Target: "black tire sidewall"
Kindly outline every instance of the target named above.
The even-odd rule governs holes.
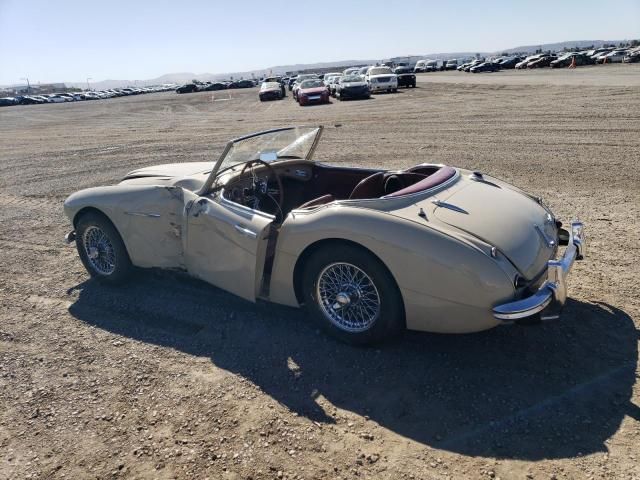
[[[403,330],[405,325],[404,316],[404,306],[400,292],[392,276],[386,267],[373,255],[364,249],[356,246],[339,244],[326,248],[322,248],[312,254],[306,262],[302,278],[305,307],[324,330],[345,343],[360,345],[374,344],[393,338]],[[381,302],[381,313],[371,328],[363,332],[352,333],[341,329],[330,321],[325,315],[319,305],[316,293],[316,287],[319,274],[327,265],[338,262],[343,262],[352,264],[364,271],[372,280],[380,296]]]
[[[125,246],[120,235],[109,219],[105,216],[97,213],[92,212],[82,215],[77,222],[76,229],[76,246],[81,260],[91,277],[102,282],[112,284],[119,284],[124,282],[130,275],[132,268],[132,264]],[[109,239],[114,249],[116,257],[116,266],[114,272],[109,275],[105,275],[95,270],[90,261],[85,250],[82,239],[85,231],[91,226],[95,226],[101,229]]]

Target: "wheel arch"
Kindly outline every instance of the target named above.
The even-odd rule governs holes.
[[[395,286],[402,300],[403,308],[402,317],[404,322],[405,313],[404,310],[404,300],[401,290],[395,277],[392,272],[383,260],[374,252],[360,243],[354,241],[341,238],[328,238],[318,240],[306,246],[299,256],[295,264],[293,272],[293,285],[296,298],[300,305],[304,302],[302,283],[304,268],[311,255],[322,248],[328,248],[338,245],[348,245],[354,247],[363,251],[375,258],[384,268],[389,275]]]
[[[130,259],[129,248],[125,239],[120,230],[114,221],[110,218],[108,214],[96,207],[92,206],[87,206],[80,209],[74,216],[72,221],[74,229],[76,229],[79,221],[82,217],[88,214],[94,214],[99,216],[105,219],[112,226],[119,236],[124,246],[126,252]]]
[[[99,215],[105,218],[118,230],[113,221],[109,217],[106,213],[98,208],[91,206],[87,206],[82,208],[77,212],[75,214],[72,221],[74,228],[77,228],[77,225],[81,217],[87,214],[92,213]],[[119,235],[121,233],[118,231]]]

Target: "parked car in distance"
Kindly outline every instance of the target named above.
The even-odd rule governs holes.
[[[623,60],[627,53],[627,50],[615,50],[610,52],[602,54],[596,57],[596,63],[602,64],[607,63],[622,63]]]
[[[496,63],[487,61],[489,62],[484,62],[479,64],[472,67],[468,70],[472,73],[491,72],[495,72],[500,70],[500,65]]]
[[[236,83],[236,87],[234,88],[251,88],[255,87],[255,83],[251,80],[241,80],[237,82]]]
[[[344,75],[351,75],[356,73],[359,71],[360,67],[351,67],[346,69],[341,73]]]
[[[515,56],[513,57],[508,57],[501,59],[498,63],[501,69],[514,69],[517,63],[518,63],[523,60],[522,59],[521,57]]]
[[[531,55],[519,62],[515,65],[515,69],[523,69],[527,68],[528,63],[537,60],[543,56],[541,54],[537,54],[535,55]]]
[[[320,78],[313,78],[302,81],[296,92],[296,98],[300,106],[316,103],[329,103],[330,99],[329,91]]]
[[[340,77],[339,81],[335,86],[334,90],[336,98],[340,100],[364,98],[370,98],[370,92],[368,84],[362,76],[354,74],[355,75],[344,75]]]
[[[42,104],[46,102],[44,101],[31,96],[23,96],[18,99],[18,103],[21,105],[25,105]]]
[[[55,94],[49,94],[51,95],[47,95],[47,97],[50,103],[62,103],[70,101],[68,98]]]
[[[393,73],[389,67],[370,67],[367,71],[365,78],[366,82],[368,83],[370,92],[373,93],[382,91],[391,92],[397,92],[398,84],[397,76]]]
[[[297,80],[297,76],[294,76],[290,77],[287,84],[288,86],[288,90],[291,91],[292,91],[294,85]]]
[[[198,91],[198,87],[195,84],[191,83],[190,84],[186,84],[177,88],[175,92],[179,94],[188,93],[192,93]]]
[[[205,90],[208,91],[217,91],[226,89],[226,85],[224,83],[220,82],[214,82],[216,83],[211,83],[206,86]]]
[[[567,299],[568,277],[574,262],[587,256],[583,225],[579,221],[563,225],[540,199],[489,175],[450,166],[422,163],[399,170],[341,167],[312,161],[323,127],[289,127],[255,133],[230,141],[216,161],[153,166],[130,172],[116,185],[96,187],[75,192],[64,201],[64,211],[72,228],[64,240],[75,245],[83,265],[98,284],[113,285],[134,280],[134,267],[178,269],[251,302],[261,300],[293,307],[304,307],[321,327],[344,342],[358,344],[381,342],[406,329],[445,333],[473,333],[502,325],[558,318]],[[438,281],[424,281],[427,273]],[[167,281],[180,282],[179,277],[171,276]]]
[[[340,74],[326,74],[322,80],[324,85],[328,88],[329,88],[329,86],[332,82],[335,77],[340,76],[342,75]]]
[[[470,72],[471,68],[475,67],[475,66],[479,65],[485,61],[484,59],[476,59],[471,62],[463,65],[457,70],[461,70],[465,72]]]
[[[443,62],[439,60],[428,60],[425,65],[425,67],[424,71],[427,72],[433,72],[440,71],[444,70],[444,62]]]
[[[370,67],[371,66],[365,66],[358,69],[358,71],[356,73],[364,77],[365,76],[367,71]]]
[[[458,66],[458,60],[456,59],[450,59],[446,61],[444,68],[446,70],[456,70]]]
[[[635,63],[640,62],[640,50],[636,50],[628,53],[623,59],[623,63]]]
[[[3,97],[5,98],[0,98],[0,107],[5,106],[10,106],[17,105],[18,103],[18,101],[13,97]]]
[[[423,60],[418,60],[415,65],[414,68],[414,73],[421,73],[425,72],[425,69],[427,60]]]
[[[392,71],[397,77],[397,81],[398,87],[409,87],[416,88],[416,76],[412,69],[408,67],[397,67]]]
[[[327,86],[329,92],[332,97],[336,97],[337,86],[344,75],[337,75],[339,76],[334,76],[331,81]]]
[[[557,59],[557,56],[554,54],[544,54],[543,56],[535,60],[528,62],[526,66],[527,69],[542,68],[550,66],[551,62]]]
[[[259,95],[259,99],[261,102],[269,100],[279,100],[283,98],[282,93],[282,85],[278,82],[272,82],[266,81],[261,84]]]
[[[586,65],[594,63],[593,62],[590,57],[579,53],[573,52],[561,56],[551,62],[549,66],[552,68],[564,68],[569,66],[575,63],[576,66],[581,66]]]
[[[303,81],[311,79],[315,79],[319,80],[318,76],[315,74],[300,74],[302,75],[298,75],[292,89],[292,94],[294,99],[297,101],[297,91],[300,85]]]
[[[337,76],[341,76],[343,74],[340,72],[330,72],[323,75],[325,76],[322,79],[325,85],[328,86],[332,79]]]

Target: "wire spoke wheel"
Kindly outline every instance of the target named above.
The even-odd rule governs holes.
[[[98,273],[105,276],[110,275],[116,270],[116,253],[113,245],[110,239],[102,229],[95,225],[91,225],[83,231],[82,240],[82,245],[85,251],[88,261],[93,269]]]
[[[380,315],[381,309],[381,299],[377,288],[370,276],[357,266],[348,263],[338,262],[329,264],[321,270],[316,283],[316,294],[321,311],[335,326],[347,332],[354,333],[366,331],[372,327]]]

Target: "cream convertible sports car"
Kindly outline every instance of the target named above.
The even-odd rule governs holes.
[[[556,318],[566,298],[566,278],[574,261],[585,256],[583,225],[575,221],[565,230],[541,201],[503,182],[483,174],[442,165],[422,164],[400,171],[337,167],[311,161],[323,127],[294,127],[256,133],[229,142],[217,162],[171,164],[131,171],[118,185],[86,189],[73,194],[64,202],[65,211],[75,229],[65,239],[75,242],[83,263],[93,277],[112,284],[125,280],[133,266],[179,269],[250,301],[260,299],[291,306],[305,305],[331,333],[351,343],[377,342],[404,328],[436,332],[473,332],[516,321]],[[559,245],[568,245],[560,259],[556,260]]]

